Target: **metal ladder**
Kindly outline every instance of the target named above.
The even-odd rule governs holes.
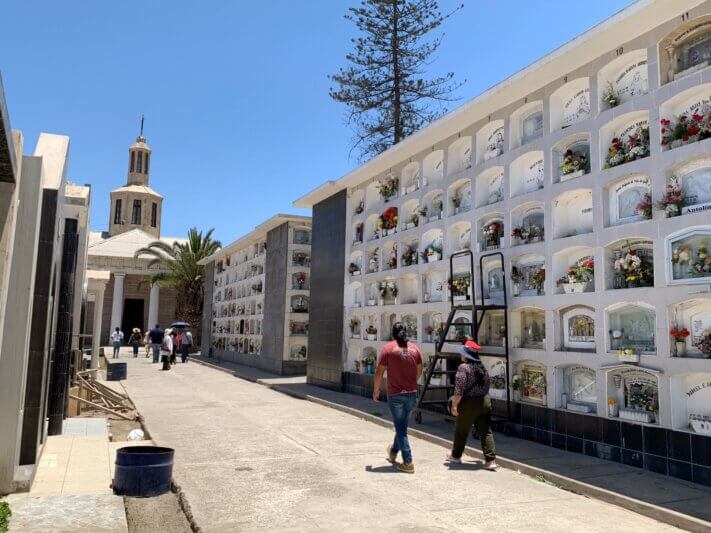
[[[462,341],[450,337],[450,330],[468,327],[473,341],[478,342],[480,330],[487,312],[494,311],[504,311],[504,353],[480,352],[480,356],[505,359],[506,395],[506,417],[510,419],[509,360],[508,321],[508,303],[504,262],[504,255],[500,252],[493,252],[481,255],[479,259],[479,291],[480,303],[476,305],[476,297],[474,289],[474,257],[471,249],[453,253],[449,259],[449,279],[454,280],[454,260],[459,257],[469,257],[469,270],[472,282],[471,303],[455,305],[453,293],[450,289],[450,310],[447,321],[436,344],[435,354],[430,359],[419,395],[415,412],[416,423],[422,423],[422,411],[442,413],[445,419],[454,420],[447,412],[447,401],[454,391],[454,378],[460,359],[459,353],[441,351],[446,343],[456,343]],[[485,304],[484,292],[483,267],[484,260],[490,257],[499,257],[502,271],[503,304]],[[457,313],[461,311],[472,312],[469,322],[455,322]],[[434,377],[440,378],[441,383],[436,385],[431,382]],[[445,361],[443,366],[439,363]],[[443,370],[438,367],[444,366]]]

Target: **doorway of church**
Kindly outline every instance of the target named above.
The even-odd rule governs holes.
[[[123,317],[121,326],[125,336],[125,342],[129,338],[134,327],[140,328],[142,333],[144,333],[144,307],[145,301],[142,299],[125,299],[124,304]]]

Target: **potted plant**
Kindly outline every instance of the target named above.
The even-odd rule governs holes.
[[[686,339],[690,334],[689,330],[683,327],[680,328],[675,326],[670,331],[670,335],[674,338],[676,355],[678,357],[684,357],[686,354]]]
[[[359,339],[361,338],[360,329],[360,323],[357,318],[353,317],[352,317],[349,322],[349,326],[351,333],[351,338],[355,339]]]
[[[683,207],[686,207],[686,198],[684,194],[683,188],[676,177],[672,176],[661,199],[657,204],[658,208],[664,210],[667,218],[669,218],[681,215]]]
[[[705,330],[700,340],[693,345],[700,350],[704,358],[711,358],[711,327],[710,329]]]
[[[520,393],[522,385],[521,376],[516,374],[512,376],[511,385],[513,399],[511,400],[515,401],[520,401]]]
[[[366,357],[366,373],[370,374],[374,374],[375,372],[376,357],[375,356],[371,354]]]
[[[367,340],[371,341],[375,341],[377,338],[377,333],[378,331],[376,327],[371,324],[366,329]]]
[[[602,100],[608,108],[613,108],[620,104],[620,97],[612,83],[613,82],[608,81],[606,86],[602,94]]]
[[[608,398],[607,404],[608,408],[608,415],[611,417],[617,417],[619,413],[619,407],[617,401],[613,398]]]

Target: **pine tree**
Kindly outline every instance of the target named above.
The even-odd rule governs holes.
[[[361,0],[360,7],[350,8],[345,18],[353,22],[363,35],[352,40],[355,49],[345,57],[350,65],[329,78],[339,86],[330,90],[330,95],[334,100],[346,104],[349,110],[347,120],[355,132],[352,150],[359,149],[361,161],[379,154],[447,112],[444,103],[456,100],[452,95],[462,84],[455,81],[453,72],[429,79],[425,78],[425,69],[431,64],[433,55],[440,46],[442,36],[430,37],[430,32],[439,28],[444,21],[464,5],[447,14],[441,14],[436,0]]]

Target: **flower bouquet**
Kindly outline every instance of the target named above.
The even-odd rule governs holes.
[[[684,194],[683,188],[676,177],[672,176],[669,183],[666,187],[664,194],[661,199],[657,204],[658,208],[664,210],[667,218],[669,218],[681,215],[683,207],[686,205],[686,198]]]
[[[349,265],[349,274],[354,276],[360,274],[360,267],[357,263],[353,262],[352,261]]]
[[[397,244],[394,244],[390,252],[390,254],[386,264],[389,270],[390,269],[396,269],[397,267]]]
[[[675,326],[670,331],[670,335],[674,338],[676,351],[676,355],[679,357],[685,356],[686,352],[686,339],[690,334],[689,330],[683,327],[680,328]]]
[[[608,108],[613,108],[620,104],[620,99],[619,95],[612,82],[608,81],[606,86],[602,94],[602,101],[606,104]]]
[[[402,255],[402,262],[403,266],[410,266],[418,263],[418,252],[416,246],[407,246]]]
[[[433,262],[441,260],[442,256],[442,246],[432,243],[428,245],[423,253],[424,258],[425,258],[427,263]]]
[[[397,226],[398,218],[398,212],[397,208],[391,207],[383,212],[379,219],[379,226],[383,231],[383,235],[386,236],[395,231]]]
[[[360,214],[364,212],[365,204],[364,200],[362,199],[361,199],[358,205],[355,209],[355,214]]]
[[[527,244],[533,242],[537,242],[543,239],[544,231],[542,227],[535,224],[529,224],[529,225],[518,227],[514,227],[512,231],[512,236],[521,242]]]
[[[565,152],[560,169],[561,175],[566,177],[566,179],[570,179],[581,176],[587,171],[588,165],[588,161],[587,154],[583,153],[576,154],[570,148]],[[561,181],[566,181],[562,179]]]
[[[704,277],[709,277],[711,274],[711,255],[709,255],[707,248],[705,244],[699,244],[696,251],[696,257],[690,258],[688,272],[689,276],[693,278]]]
[[[649,266],[643,258],[639,256],[637,250],[633,248],[628,244],[627,246],[628,250],[624,257],[620,257],[614,261],[614,270],[623,277],[627,288],[634,288],[642,286],[649,286],[652,278]]]
[[[544,294],[544,284],[546,276],[545,275],[545,268],[540,268],[533,274],[532,281],[533,285],[536,289],[539,295]]]
[[[500,240],[503,233],[503,226],[499,221],[494,221],[486,225],[482,228],[482,232],[484,236],[486,249],[488,250],[500,247]]]
[[[667,149],[674,148],[693,142],[711,137],[711,114],[703,113],[693,113],[690,118],[685,115],[681,115],[674,121],[667,118],[660,119],[661,131],[662,136],[661,145]]]
[[[636,209],[637,214],[647,219],[651,219],[653,206],[652,198],[650,193],[645,193],[643,199],[637,204]]]
[[[699,349],[705,358],[711,358],[711,329],[704,330],[704,332],[700,340],[695,343],[694,346]]]
[[[462,301],[470,299],[469,289],[471,284],[471,275],[465,275],[457,276],[449,280],[449,288],[454,301]]]
[[[379,283],[379,291],[381,298],[385,299],[388,297],[395,299],[398,294],[398,287],[395,281],[389,280],[384,280]]]
[[[386,203],[389,199],[396,195],[399,187],[399,179],[396,177],[390,177],[384,181],[379,183],[378,188],[381,196]]]
[[[432,335],[434,331],[434,327],[430,325],[429,325],[424,328],[424,330],[426,335],[425,342],[432,342]]]
[[[366,331],[367,339],[371,341],[375,341],[377,337],[377,333],[378,331],[376,327],[371,324],[366,329]]]
[[[617,137],[612,139],[606,160],[605,168],[610,168],[628,162],[643,158],[648,156],[650,152],[649,137],[649,128],[645,127],[640,127],[624,141]]]
[[[565,293],[580,293],[585,292],[585,290],[594,279],[594,262],[593,258],[589,257],[580,260],[570,267],[565,276],[560,278],[555,282],[559,286],[563,286]]]

